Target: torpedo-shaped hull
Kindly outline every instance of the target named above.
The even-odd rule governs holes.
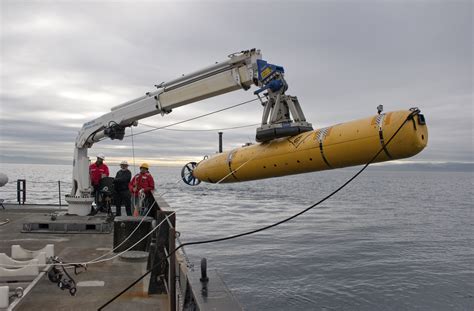
[[[382,148],[384,149],[373,162],[381,162],[406,158],[416,155],[426,147],[428,139],[428,134],[423,115],[419,114],[413,114],[413,110],[401,110],[373,116],[299,134],[295,136],[273,140],[268,142],[243,147],[215,155],[198,163],[192,173],[194,177],[204,182],[214,183],[219,182],[223,183],[245,181],[339,168],[365,164]],[[410,115],[414,115],[412,119],[407,121],[388,145],[384,146],[402,124]]]

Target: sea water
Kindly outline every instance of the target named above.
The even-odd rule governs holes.
[[[229,241],[186,247],[187,254],[198,270],[201,257],[208,258],[208,269],[217,269],[245,310],[474,310],[474,255],[473,172],[396,171],[370,168],[335,196],[290,222],[257,234]],[[177,229],[181,234],[182,243],[222,237],[259,228],[281,220],[310,206],[337,188],[355,173],[355,169],[336,170],[240,183],[215,185],[202,183],[193,188],[180,181],[180,167],[152,167],[151,172],[155,178],[157,190],[177,213]],[[1,171],[10,177],[10,183],[0,189],[0,197],[8,202],[16,202],[16,179],[27,179],[27,203],[59,203],[58,180],[62,181],[62,196],[70,190],[71,166],[2,164]],[[112,176],[117,172],[117,167],[111,167]]]

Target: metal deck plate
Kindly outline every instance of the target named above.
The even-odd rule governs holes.
[[[25,219],[22,228],[22,232],[35,233],[95,233],[93,234],[102,233],[106,234],[112,232],[113,228],[113,222],[108,222],[106,216],[88,216],[66,215],[54,215],[54,217],[50,214],[46,214],[42,215],[33,215]]]
[[[119,258],[125,261],[135,262],[138,261],[142,261],[146,262],[149,256],[149,253],[144,251],[128,251],[123,254],[119,256]]]

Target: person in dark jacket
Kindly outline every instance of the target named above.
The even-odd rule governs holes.
[[[121,210],[122,204],[125,205],[126,212],[127,216],[132,216],[131,205],[131,197],[130,192],[128,186],[131,179],[131,173],[129,169],[128,170],[128,165],[127,161],[122,161],[120,165],[121,169],[117,173],[114,181],[115,195],[114,199],[116,208],[116,216],[121,216]]]

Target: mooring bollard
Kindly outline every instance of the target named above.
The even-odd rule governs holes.
[[[201,261],[201,276],[200,281],[204,283],[206,283],[210,280],[209,279],[207,276],[207,260],[206,258],[202,258]]]
[[[207,260],[206,258],[202,258],[201,261],[201,277],[200,279],[202,287],[201,290],[201,294],[205,297],[207,297],[208,293],[208,288],[207,286],[209,279],[207,276]]]

